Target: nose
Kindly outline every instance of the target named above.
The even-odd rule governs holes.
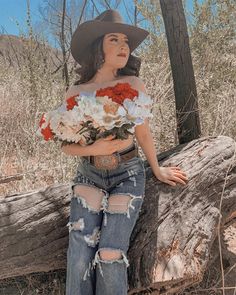
[[[121,41],[120,49],[125,49],[129,48],[129,46],[126,42],[126,41],[121,42],[123,41]]]

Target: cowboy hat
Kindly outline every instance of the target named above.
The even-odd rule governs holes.
[[[99,37],[105,34],[112,33],[122,33],[126,34],[129,40],[130,53],[146,38],[149,32],[141,28],[135,27],[137,26],[129,25],[124,23],[121,16],[118,11],[110,9],[105,11],[99,15],[93,20],[87,21],[79,25],[73,34],[71,42],[71,51],[72,55],[76,61],[80,64],[86,57],[90,49],[90,45]]]

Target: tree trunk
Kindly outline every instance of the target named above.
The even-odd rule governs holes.
[[[180,144],[185,143],[197,138],[201,136],[200,123],[198,109],[197,93],[192,62],[189,44],[189,40],[183,6],[182,4],[182,0],[160,0],[160,2],[166,33],[170,60],[172,72],[174,86],[176,110],[177,125],[177,129],[179,141]]]
[[[159,155],[158,159],[161,166],[180,166],[187,174],[189,181],[185,187],[178,184],[175,188],[159,181],[152,174],[151,169],[145,161],[147,179],[145,199],[137,222],[132,233],[128,255],[130,265],[128,269],[129,285],[129,294],[144,294],[149,290],[156,294],[172,294],[202,280],[205,270],[211,265],[212,259],[219,251],[217,247],[218,223],[221,222],[221,231],[224,224],[236,210],[236,171],[235,142],[230,138],[225,136],[199,138],[187,144],[181,145]],[[68,244],[68,229],[66,225],[68,221],[71,192],[71,184],[58,184],[38,191],[34,191],[23,194],[10,195],[0,199],[0,231],[1,237],[0,260],[0,279],[7,278],[37,272],[45,272],[57,269],[66,269],[66,252]],[[224,252],[230,265],[235,257]]]

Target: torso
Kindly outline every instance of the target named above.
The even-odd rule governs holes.
[[[132,86],[132,77],[134,76],[124,76],[124,78],[122,78],[107,82],[103,83],[85,83],[73,86],[73,89],[74,94],[76,94],[80,91],[94,92],[95,91],[101,88],[109,87],[113,87],[114,86],[118,83],[130,83]],[[129,139],[121,140],[121,148],[117,150],[120,151],[124,150],[132,145],[134,141],[134,135],[129,135],[128,138]],[[73,93],[71,94],[72,96],[73,94]]]

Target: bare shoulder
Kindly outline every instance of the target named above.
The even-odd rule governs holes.
[[[72,96],[77,95],[80,93],[78,92],[82,90],[80,85],[71,85],[68,89],[65,94],[65,99],[66,99]]]
[[[141,91],[145,93],[147,93],[147,92],[144,81],[139,77],[135,76],[129,76],[129,80],[132,87],[133,88],[139,91]]]

